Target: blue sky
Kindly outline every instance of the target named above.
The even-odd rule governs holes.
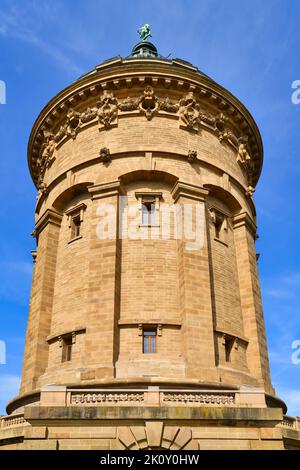
[[[0,366],[0,414],[4,412],[4,406],[11,397],[17,394],[21,370],[32,267],[30,251],[36,246],[31,235],[36,192],[30,178],[27,166],[26,147],[31,127],[37,114],[52,96],[103,60],[118,55],[127,56],[138,39],[136,29],[146,22],[152,25],[153,40],[161,54],[187,59],[238,97],[252,113],[261,131],[265,150],[265,158],[263,172],[255,194],[260,238],[257,242],[257,251],[261,254],[259,266],[273,382],[279,395],[288,402],[289,414],[300,414],[300,365],[291,364],[292,342],[300,338],[299,292],[300,288],[299,243],[300,233],[299,204],[300,167],[299,158],[300,106],[291,103],[292,81],[300,79],[299,32],[300,4],[298,0],[146,0],[115,1],[93,0],[68,0],[62,1],[26,0],[18,1],[0,0],[0,80],[5,81],[7,88],[7,104],[0,106],[0,167],[1,173],[0,200],[2,229],[0,233],[0,338],[7,345],[7,363]]]

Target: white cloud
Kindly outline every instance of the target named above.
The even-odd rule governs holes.
[[[295,297],[294,293],[286,289],[282,289],[278,288],[274,289],[270,289],[266,288],[267,289],[263,289],[263,294],[264,294],[270,297],[278,299],[286,299]]]
[[[279,396],[286,404],[288,408],[288,410],[287,414],[289,415],[296,416],[300,416],[300,389],[296,389],[282,388],[278,387],[277,389],[276,387],[277,396]]]
[[[4,261],[0,262],[0,300],[11,301],[23,305],[27,305],[29,301],[29,294],[32,275],[33,263],[21,260],[12,260],[8,261]]]
[[[16,375],[8,374],[0,374],[0,414],[5,412],[5,407],[8,402],[17,395],[18,395],[20,384],[20,377]]]
[[[70,53],[65,53],[69,43],[67,40],[61,41],[57,46],[54,42],[55,35],[45,40],[43,37],[43,32],[40,31],[43,20],[50,20],[49,11],[45,13],[45,4],[41,4],[43,5],[36,15],[36,5],[32,5],[30,11],[26,11],[18,6],[19,7],[13,7],[6,11],[0,10],[0,36],[7,39],[15,39],[29,44],[39,49],[44,53],[51,57],[57,63],[62,67],[67,70],[77,74],[82,74],[83,70],[78,65],[72,58]]]

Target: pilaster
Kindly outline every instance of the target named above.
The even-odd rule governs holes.
[[[120,241],[118,235],[118,217],[119,195],[122,189],[118,180],[89,187],[92,201],[92,214],[90,239],[89,286],[88,303],[89,301],[86,337],[86,371],[81,372],[81,379],[113,378],[115,374],[115,362],[118,355],[118,326],[120,295]],[[103,229],[111,231],[103,236]]]
[[[253,376],[257,378],[259,384],[264,386],[267,393],[274,393],[271,383],[265,329],[259,280],[258,275],[255,246],[254,243],[256,232],[256,226],[254,222],[247,213],[242,213],[233,218],[233,222],[236,253],[241,298],[241,302],[244,326],[244,332],[249,340],[247,351],[247,360],[250,371]]]
[[[180,221],[183,227],[182,238],[178,240],[178,250],[180,297],[180,303],[182,319],[182,328],[184,356],[186,363],[186,377],[191,378],[198,378],[205,377],[205,381],[216,380],[213,328],[210,279],[206,225],[206,218],[205,199],[209,192],[208,190],[198,186],[178,181],[172,191],[172,195],[176,204],[180,205]],[[191,243],[185,229],[189,218],[185,214],[188,206],[192,213],[190,223],[199,238],[198,243]],[[196,213],[198,213],[199,218],[196,222]]]
[[[20,393],[24,393],[30,391],[36,388],[36,382],[46,369],[48,360],[48,343],[44,340],[49,334],[50,330],[54,288],[56,268],[57,251],[62,215],[53,210],[47,210],[38,220],[33,233],[36,237],[38,241],[37,251],[34,259],[35,263],[33,275],[26,339],[24,358],[24,363]]]

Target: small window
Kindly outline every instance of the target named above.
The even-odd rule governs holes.
[[[81,234],[81,221],[80,214],[76,215],[77,216],[72,217],[71,224],[71,239],[73,239],[79,237]]]
[[[82,234],[82,226],[84,218],[84,213],[87,206],[83,203],[82,203],[78,205],[77,206],[70,209],[65,213],[68,218],[68,223],[70,230],[70,242],[79,238],[81,238]]]
[[[63,338],[62,353],[62,362],[70,362],[72,358],[72,337],[70,336]]]
[[[214,238],[226,244],[227,242],[228,223],[228,219],[226,215],[212,208],[210,211],[211,216],[211,220],[213,224],[214,234]]]
[[[155,329],[144,329],[143,332],[143,353],[156,353],[157,345],[156,346],[157,334],[157,330]]]
[[[140,192],[136,192],[135,195],[138,200],[140,213],[141,226],[159,227],[159,212],[160,200],[162,197],[162,192],[145,192],[147,193]]]
[[[144,200],[143,198],[142,203],[142,225],[153,225],[154,223],[155,205],[155,201],[153,200]]]
[[[219,239],[220,239],[222,235],[222,231],[224,227],[224,224],[225,218],[222,214],[218,213],[216,213],[215,218],[215,237]]]
[[[234,339],[229,337],[226,337],[225,340],[225,361],[227,362],[231,362],[231,353],[234,343]]]

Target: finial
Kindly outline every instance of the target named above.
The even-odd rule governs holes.
[[[152,37],[151,32],[150,25],[148,24],[144,24],[140,29],[139,27],[138,32],[142,41],[147,41],[148,37]]]

